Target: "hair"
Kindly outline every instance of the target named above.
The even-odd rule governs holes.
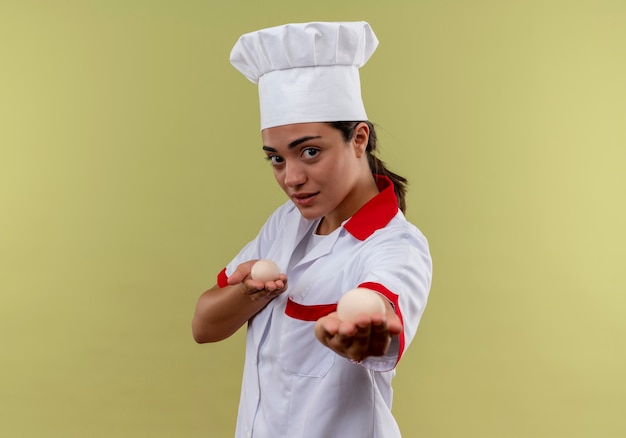
[[[369,121],[362,121],[369,126],[369,137],[366,149],[367,157],[370,169],[372,173],[388,177],[393,182],[394,190],[397,200],[399,209],[404,213],[406,212],[406,203],[405,199],[408,183],[407,179],[387,169],[385,163],[376,156],[377,140],[377,136],[374,125]],[[343,122],[329,122],[329,125],[341,132],[342,136],[346,142],[352,140],[356,128],[360,122],[349,121]]]

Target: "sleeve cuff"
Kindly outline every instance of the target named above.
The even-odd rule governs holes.
[[[228,277],[226,273],[226,268],[225,268],[218,274],[217,279],[217,283],[220,288],[222,288],[228,286]]]

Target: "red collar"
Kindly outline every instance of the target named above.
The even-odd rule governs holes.
[[[385,227],[398,212],[398,202],[394,191],[394,187],[392,181],[388,177],[380,175],[374,175],[380,193],[370,200],[359,209],[343,226],[346,230],[356,238],[360,240],[365,240],[377,230]]]

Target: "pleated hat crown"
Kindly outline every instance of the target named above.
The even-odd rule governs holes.
[[[378,40],[369,24],[363,21],[353,22],[318,22],[287,24],[260,30],[242,35],[232,49],[230,57],[231,64],[252,82],[258,84],[261,120],[261,129],[295,123],[368,120],[361,94],[359,70],[369,59],[378,45]]]

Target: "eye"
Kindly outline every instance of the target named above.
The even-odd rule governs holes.
[[[267,155],[265,159],[270,162],[273,166],[276,166],[282,164],[284,160],[283,158],[277,155]]]
[[[319,149],[313,148],[304,148],[302,152],[302,157],[305,159],[310,159],[316,157],[320,153]]]

